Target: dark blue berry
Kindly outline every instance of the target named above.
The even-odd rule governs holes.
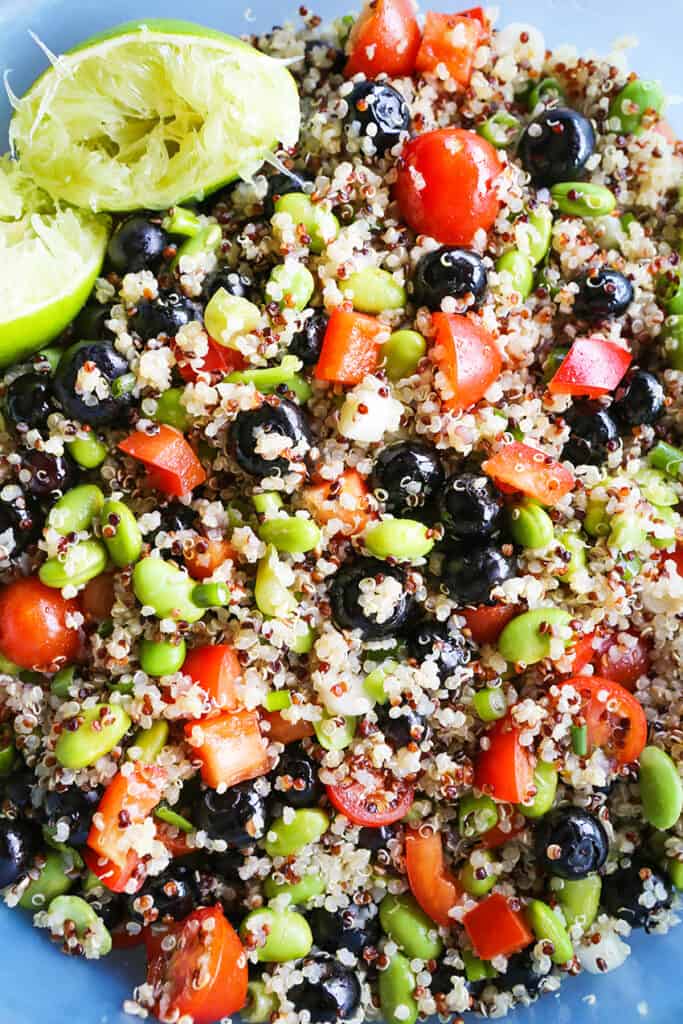
[[[611,414],[623,427],[629,427],[654,424],[661,415],[664,407],[664,389],[659,379],[653,374],[642,369],[635,369],[628,374],[615,393],[615,400],[610,409]]]
[[[56,830],[60,822],[65,820],[69,828],[69,837],[65,840],[69,845],[78,847],[85,844],[93,816],[97,809],[102,793],[101,789],[82,789],[74,784],[63,791],[51,791],[46,795],[44,806],[45,824],[52,830]]]
[[[650,929],[654,913],[671,905],[671,883],[658,867],[636,856],[631,864],[605,876],[602,883],[601,900],[608,913],[625,921],[632,927]]]
[[[29,823],[7,819],[0,819],[0,889],[12,884],[20,878],[31,865],[32,859],[38,848],[38,833]]]
[[[289,352],[298,357],[305,366],[313,365],[318,361],[329,320],[328,315],[321,311],[317,311],[305,321],[304,326],[293,337],[289,347]]]
[[[54,376],[54,393],[64,412],[69,418],[94,426],[103,426],[116,422],[123,426],[132,400],[129,388],[121,386],[120,378],[130,373],[129,362],[107,341],[83,341],[71,346],[62,356]],[[79,377],[84,369],[98,372],[104,393],[100,396],[98,387],[82,393]]]
[[[44,427],[48,417],[54,410],[52,398],[52,384],[51,379],[48,375],[41,373],[28,372],[14,379],[8,387],[5,400],[8,417],[16,426],[31,429]]]
[[[39,498],[46,498],[58,491],[64,492],[74,485],[78,478],[78,473],[75,463],[68,455],[60,456],[52,455],[36,449],[32,449],[22,453],[21,469],[29,471],[30,476],[24,486],[29,495]]]
[[[176,336],[180,328],[193,321],[202,320],[202,310],[198,304],[181,293],[173,290],[159,292],[157,299],[142,299],[138,304],[129,322],[133,331],[145,340],[158,337],[162,335],[171,338]]]
[[[207,303],[221,287],[230,295],[240,298],[249,298],[255,285],[253,279],[242,272],[226,267],[220,268],[205,278],[202,290],[202,296]]]
[[[462,605],[475,605],[491,603],[491,590],[515,575],[516,567],[516,559],[491,546],[472,546],[446,555],[441,572],[442,587],[452,599]]]
[[[633,300],[634,290],[630,281],[618,271],[608,267],[603,267],[596,270],[590,270],[578,279],[579,291],[575,297],[574,311],[577,316],[590,320],[601,320],[622,315],[628,308]]]
[[[290,989],[287,994],[298,1013],[304,1010],[309,1012],[312,1024],[336,1024],[353,1016],[359,1007],[361,995],[361,986],[355,970],[344,966],[337,960],[326,954],[321,955],[304,960],[302,967],[305,973],[307,965],[314,965],[318,968],[315,981],[307,979]]]
[[[406,653],[420,663],[428,661],[434,663],[441,679],[444,680],[470,660],[470,651],[461,633],[446,624],[432,620],[424,620],[408,636],[406,642]]]
[[[317,803],[322,793],[322,787],[318,779],[318,766],[299,746],[289,746],[285,750],[271,776],[273,787],[272,796],[274,800],[278,800],[289,806],[296,808],[311,807]]]
[[[580,879],[598,871],[606,861],[609,843],[605,828],[595,815],[580,808],[571,806],[558,808],[542,819],[537,828],[535,840],[536,855],[541,867],[549,874],[568,879]]]
[[[543,111],[529,122],[520,139],[518,153],[524,168],[530,175],[535,186],[550,186],[558,182],[575,180],[581,177],[585,166],[595,147],[595,133],[589,120],[574,109],[556,107]]]
[[[404,627],[413,611],[414,599],[405,589],[405,574],[401,568],[373,558],[362,558],[355,561],[344,564],[335,575],[330,586],[330,598],[333,619],[339,628],[349,630],[359,630],[363,639],[368,639],[394,635]],[[398,581],[401,591],[391,612],[387,617],[366,612],[360,602],[362,582],[367,579],[372,579],[378,587],[388,576]]]
[[[164,251],[168,244],[168,236],[160,224],[152,222],[142,216],[136,215],[125,220],[118,225],[111,238],[108,247],[109,262],[119,274],[135,273],[145,269],[157,269],[162,262]]]
[[[377,455],[370,479],[370,485],[378,499],[383,501],[386,511],[397,516],[429,521],[434,517],[436,499],[444,481],[444,471],[439,455],[433,446],[417,441],[401,441],[386,447]]]
[[[264,799],[257,791],[253,780],[230,787],[223,794],[208,788],[203,790],[196,814],[198,828],[206,831],[210,838],[224,840],[231,846],[240,848],[252,845],[266,833],[266,807]]]
[[[563,416],[570,427],[570,437],[563,450],[562,457],[576,465],[602,465],[611,451],[615,450],[619,442],[619,433],[613,418],[607,410],[594,403],[587,402],[574,404]]]
[[[500,527],[502,514],[501,495],[488,477],[471,473],[462,473],[450,476],[438,493],[438,503],[439,517],[449,538],[458,541],[483,541],[493,535]]]
[[[351,903],[348,907],[332,912],[319,908],[313,910],[309,917],[315,943],[319,948],[329,952],[334,952],[338,949],[346,949],[359,956],[366,947],[375,947],[379,940],[381,931],[376,904],[361,906]]]
[[[380,155],[396,145],[406,137],[410,127],[410,111],[406,102],[398,91],[389,85],[366,80],[356,84],[347,99],[348,109],[346,124],[353,131],[359,131],[361,136],[369,138]]]
[[[459,299],[471,296],[471,305],[474,309],[482,303],[487,287],[487,272],[482,259],[477,253],[470,249],[447,247],[443,247],[422,256],[416,267],[413,284],[416,305],[427,306],[431,311],[438,312],[441,308],[442,299],[449,297]]]
[[[260,477],[286,474],[290,469],[290,461],[285,457],[280,455],[268,459],[257,451],[262,434],[274,433],[290,438],[292,449],[302,444],[307,450],[312,442],[309,426],[300,407],[287,399],[268,397],[259,407],[239,412],[232,425],[230,435],[236,462],[249,474]],[[293,460],[301,462],[301,455],[295,455]]]

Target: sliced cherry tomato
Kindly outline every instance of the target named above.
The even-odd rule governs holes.
[[[151,436],[143,431],[135,431],[119,443],[118,447],[127,454],[139,460],[147,467],[149,484],[167,495],[179,497],[189,493],[206,480],[206,474],[197,456],[182,433],[174,428],[164,424],[157,424],[155,433]]]
[[[246,1003],[248,976],[247,959],[239,937],[227,920],[220,905],[196,910],[166,934],[173,934],[176,940],[170,951],[165,949],[160,941],[148,944],[148,964],[147,983],[151,986],[155,1001],[154,1011],[159,1020],[171,1024],[182,1018],[192,1019],[195,1024],[210,1024],[238,1012]]]
[[[114,587],[114,573],[104,572],[88,582],[81,593],[81,609],[87,621],[100,623],[110,618],[115,598]]]
[[[490,22],[483,7],[476,7],[460,12],[460,16],[473,19],[478,21],[486,32],[490,32]]]
[[[108,785],[101,799],[88,836],[87,844],[99,856],[109,860],[121,870],[127,870],[131,865],[130,856],[132,845],[127,831],[130,826],[141,824],[159,802],[167,779],[167,771],[160,766],[137,762],[118,773]]]
[[[310,721],[302,719],[293,723],[284,718],[280,712],[276,711],[270,712],[263,710],[260,713],[261,720],[268,724],[268,730],[264,730],[264,734],[268,740],[286,745],[314,735],[314,729]]]
[[[176,344],[172,345],[176,359],[178,371],[185,382],[194,382],[198,380],[200,373],[208,374],[212,377],[223,377],[231,372],[244,369],[245,363],[244,359],[240,352],[222,345],[210,338],[208,338],[208,351],[202,360],[200,368],[195,368],[190,360]]]
[[[576,339],[547,387],[551,393],[578,396],[598,397],[609,393],[615,389],[624,377],[632,360],[632,355],[621,346],[601,338],[591,337]]]
[[[388,773],[363,767],[363,777],[372,777],[374,784],[371,789],[353,777],[339,784],[326,786],[328,798],[335,808],[347,817],[352,823],[367,827],[379,827],[391,824],[403,818],[412,804],[414,797],[413,787]]]
[[[650,648],[644,639],[639,636],[635,638],[635,643],[627,645],[619,641],[615,634],[611,634],[601,640],[594,663],[597,674],[619,684],[631,691],[640,677],[647,674],[650,668],[651,656]],[[575,665],[573,674],[577,675],[580,671]]]
[[[504,446],[496,455],[482,463],[482,468],[496,483],[528,495],[546,506],[554,506],[576,485],[573,474],[553,458],[538,450],[520,442],[514,441]]]
[[[375,317],[340,308],[333,312],[327,326],[319,359],[315,369],[315,378],[320,380],[351,385],[357,384],[374,371],[378,362],[380,345],[388,336],[387,328]]]
[[[592,662],[596,654],[596,649],[593,645],[597,635],[595,632],[585,635],[583,635],[574,643],[572,652],[573,654],[572,671],[572,675],[580,674],[583,669]]]
[[[480,21],[466,15],[450,15],[427,11],[423,35],[415,66],[418,72],[434,72],[439,65],[444,65],[453,80],[464,86],[469,84],[474,64],[474,59],[483,31]]]
[[[503,831],[499,824],[490,829],[479,837],[478,844],[486,849],[495,849],[501,847],[522,833],[526,827],[526,822],[517,824],[513,822],[512,828],[508,831]]]
[[[195,648],[188,652],[182,667],[182,672],[200,686],[210,699],[214,708],[220,710],[234,709],[237,705],[236,683],[242,678],[242,669],[237,654],[232,646],[225,644],[216,644]]]
[[[462,898],[463,890],[446,865],[444,858],[442,838],[438,831],[423,829],[419,830],[407,829],[405,836],[405,854],[407,875],[412,893],[420,907],[434,922],[443,927],[451,927],[453,922],[448,913]]]
[[[302,495],[304,503],[318,524],[324,525],[334,519],[339,521],[347,528],[344,532],[354,534],[363,531],[374,514],[368,508],[368,489],[364,479],[356,470],[348,470],[332,482],[325,482],[305,488]]]
[[[175,858],[192,855],[197,852],[197,847],[189,845],[188,834],[176,827],[161,821],[155,820],[156,832],[156,837],[166,848],[171,856]]]
[[[478,957],[484,960],[490,960],[498,956],[507,956],[520,951],[530,945],[534,938],[521,911],[512,909],[507,897],[498,893],[494,893],[483,900],[463,917],[463,924]]]
[[[190,553],[182,555],[189,573],[193,579],[202,580],[211,577],[222,564],[229,559],[235,561],[236,553],[232,545],[225,539],[214,539],[202,538],[195,545]]]
[[[259,715],[254,711],[241,710],[229,712],[187,723],[185,727],[185,735],[193,750],[194,754],[201,762],[201,772],[204,782],[213,789],[222,784],[227,787],[266,774],[269,769],[266,745],[259,729]]]
[[[399,165],[396,187],[396,197],[404,220],[416,233],[429,235],[445,245],[470,245],[478,229],[489,230],[498,215],[501,203],[493,186],[502,169],[500,158],[492,145],[472,131],[459,128],[445,128],[418,135],[406,144]]]
[[[413,0],[369,0],[354,25],[349,38],[349,57],[344,73],[347,79],[361,72],[368,78],[373,79],[383,72],[392,77],[410,76],[414,69],[421,36]]]
[[[140,890],[144,883],[146,876],[144,865],[133,851],[129,850],[123,865],[119,866],[106,857],[99,856],[95,851],[86,846],[81,851],[85,864],[106,888],[113,892],[132,894]]]
[[[577,690],[582,698],[581,716],[585,719],[589,751],[599,747],[619,764],[627,764],[637,761],[647,741],[647,721],[641,704],[631,693],[618,683],[600,676],[583,676],[579,675],[562,682],[561,686],[571,686]]]
[[[131,932],[123,925],[111,930],[112,945],[114,949],[123,950],[134,948],[140,946],[145,945],[145,929],[143,928],[139,931]]]
[[[461,612],[471,632],[473,641],[478,644],[492,644],[496,642],[505,625],[519,613],[519,605],[502,605],[483,605],[473,608],[466,608]]]
[[[23,668],[38,671],[51,671],[75,659],[80,651],[81,637],[78,629],[69,627],[68,618],[81,610],[78,600],[63,598],[59,590],[45,586],[36,576],[16,579],[0,588],[0,652],[11,661]]]
[[[520,744],[520,729],[513,722],[509,715],[494,724],[486,734],[487,748],[478,750],[475,766],[474,784],[476,788],[498,800],[516,804],[524,802],[534,781],[535,759],[530,751]]]
[[[435,313],[433,319],[436,329],[436,341],[430,355],[445,378],[447,388],[442,394],[444,407],[451,410],[463,410],[481,400],[487,390],[500,374],[502,363],[500,353],[488,331],[467,317],[455,314]]]

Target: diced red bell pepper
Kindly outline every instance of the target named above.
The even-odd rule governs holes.
[[[179,497],[189,493],[206,480],[206,474],[197,456],[183,434],[174,428],[164,424],[157,424],[155,432],[151,435],[143,431],[135,431],[119,443],[118,447],[125,453],[139,460],[148,468],[148,483],[167,495]]]
[[[473,641],[478,644],[492,644],[496,642],[506,624],[520,612],[519,605],[500,605],[484,605],[474,608],[466,608],[461,612],[471,632]]]
[[[508,715],[493,725],[485,735],[487,746],[478,751],[475,764],[474,785],[478,789],[497,800],[516,804],[524,802],[534,781],[535,758],[529,749],[520,744],[520,728],[514,724],[512,718]]]
[[[507,956],[525,949],[533,940],[533,935],[529,928],[521,911],[512,909],[507,897],[498,893],[494,893],[483,900],[463,917],[463,924],[477,956],[484,960],[491,960],[498,956]]]
[[[524,822],[519,824],[513,824],[512,828],[508,831],[504,831],[500,825],[496,825],[480,836],[478,841],[479,845],[486,849],[496,849],[503,845],[522,833],[528,824]]]
[[[102,797],[87,838],[87,844],[97,855],[110,861],[120,870],[131,869],[130,855],[133,847],[127,830],[130,826],[141,824],[159,802],[167,781],[167,771],[160,766],[136,762],[118,773],[108,785]]]
[[[576,339],[548,386],[549,391],[554,394],[566,394],[574,396],[598,397],[609,393],[617,387],[625,375],[632,360],[632,354],[619,345],[597,337]]]
[[[477,20],[485,31],[486,32],[490,32],[490,22],[484,9],[480,6],[460,12],[460,16]]]
[[[319,359],[315,369],[315,377],[319,380],[352,385],[359,383],[376,369],[378,361],[380,344],[389,337],[389,331],[377,318],[364,314],[339,308],[333,312],[328,323]]]
[[[422,41],[417,55],[415,67],[418,72],[434,72],[439,65],[444,65],[453,80],[466,87],[469,83],[472,73],[476,51],[483,33],[480,20],[464,15],[451,15],[428,11],[426,15]]]
[[[202,580],[211,577],[218,568],[228,559],[235,560],[236,552],[232,545],[225,539],[203,539],[193,547],[191,552],[183,555],[184,561],[190,575],[193,579]]]
[[[573,653],[572,671],[572,675],[578,675],[588,665],[592,662],[596,654],[596,650],[593,645],[597,634],[593,631],[592,633],[580,636],[573,646],[571,653]]]
[[[244,357],[238,351],[219,344],[211,338],[208,338],[208,350],[202,361],[200,369],[195,369],[190,360],[176,343],[173,347],[178,370],[182,378],[187,382],[196,382],[199,378],[199,374],[203,373],[218,377],[222,377],[232,372],[244,369],[245,365]]]
[[[284,718],[282,714],[278,711],[271,712],[263,710],[260,713],[261,720],[268,724],[269,728],[263,731],[268,740],[287,745],[313,735],[314,729],[310,721],[302,719],[294,723]]]
[[[413,73],[421,36],[413,0],[369,0],[354,25],[349,38],[349,57],[344,73],[347,79],[361,72],[369,79],[375,79],[381,72],[393,77],[407,76]]]
[[[221,785],[228,787],[265,774],[270,770],[266,745],[259,728],[259,715],[254,711],[241,710],[228,712],[199,720],[186,723],[184,729],[187,740],[193,749],[193,753],[201,762],[201,772],[204,782],[213,789]]]
[[[443,927],[453,926],[453,919],[449,917],[449,911],[461,901],[463,889],[447,867],[444,860],[442,836],[436,830],[427,831],[423,828],[418,830],[407,829],[405,836],[405,854],[407,875],[412,893],[420,907],[434,922]]]
[[[443,394],[443,406],[450,410],[463,410],[479,401],[491,385],[499,376],[502,364],[500,353],[488,331],[467,317],[455,314],[437,313],[432,317],[436,328],[436,341],[430,355],[446,380],[447,394]]]
[[[166,848],[170,855],[174,858],[188,856],[196,853],[196,847],[189,845],[188,834],[180,829],[165,822],[160,821],[156,821],[156,837]]]
[[[482,468],[497,484],[525,494],[548,506],[556,505],[575,485],[575,479],[572,473],[553,458],[538,450],[520,442],[515,441],[505,445],[496,455],[482,463]]]
[[[355,534],[363,531],[374,514],[368,507],[368,490],[364,478],[355,470],[348,470],[332,482],[325,482],[305,488],[302,495],[304,503],[318,524],[324,525],[334,519],[343,523],[348,534]]]
[[[232,646],[225,644],[200,646],[188,652],[182,667],[182,672],[200,686],[210,699],[214,708],[218,710],[231,710],[237,706],[236,683],[241,679],[242,671],[238,656]]]

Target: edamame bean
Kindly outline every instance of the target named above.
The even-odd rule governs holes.
[[[5,777],[11,774],[13,769],[16,758],[16,749],[14,741],[14,733],[11,727],[7,722],[0,725],[0,777]]]
[[[101,542],[94,540],[85,540],[69,546],[65,554],[49,558],[39,569],[39,579],[47,586],[58,589],[68,586],[80,587],[101,574],[105,569],[108,561],[106,548]]]
[[[639,135],[643,129],[642,119],[646,111],[651,110],[661,114],[665,101],[665,95],[659,82],[638,79],[628,82],[618,94],[612,100],[609,110],[609,116],[610,122],[614,121],[614,129],[620,133]]]
[[[671,858],[667,859],[667,870],[670,879],[675,889],[679,891],[683,891],[683,861]]]
[[[438,958],[443,949],[443,943],[439,937],[436,925],[424,912],[410,892],[399,895],[387,894],[382,900],[379,907],[379,917],[383,931],[393,941],[411,958],[427,960]]]
[[[528,904],[526,914],[529,924],[537,939],[550,942],[553,946],[553,951],[550,955],[553,962],[557,964],[563,964],[574,958],[574,951],[572,943],[568,933],[558,916],[549,905],[538,899],[533,899]]]
[[[538,265],[545,257],[550,247],[553,223],[553,215],[549,206],[539,205],[527,212],[527,222],[529,229],[523,233],[523,238],[518,244],[523,253],[528,256],[534,266]]]
[[[172,675],[181,669],[186,657],[186,644],[184,639],[180,638],[178,642],[167,640],[154,641],[142,638],[139,643],[138,652],[141,669],[149,675],[157,677]]]
[[[191,419],[182,403],[182,399],[184,392],[183,388],[178,387],[167,389],[158,399],[152,419],[156,422],[169,425],[184,433],[191,426]]]
[[[19,906],[26,910],[35,912],[44,908],[56,897],[67,893],[74,883],[74,879],[67,875],[64,859],[58,851],[49,851],[44,855],[45,863],[41,869],[38,878],[31,880],[28,886],[24,891],[19,902]]]
[[[83,468],[88,469],[98,468],[106,458],[108,451],[107,446],[94,435],[90,435],[86,438],[77,438],[72,441],[66,443],[66,447],[69,453],[76,463]]]
[[[304,264],[293,261],[289,261],[272,269],[265,289],[267,301],[278,303],[281,309],[293,309],[301,312],[309,303],[315,290],[315,281],[312,274]]]
[[[677,823],[683,810],[683,783],[675,763],[666,752],[657,747],[650,745],[644,748],[640,756],[639,775],[639,785],[643,816],[653,827],[663,831],[670,829]]]
[[[585,543],[576,532],[569,530],[565,530],[558,533],[558,540],[564,549],[569,553],[570,557],[569,561],[564,563],[564,570],[561,578],[570,581],[579,572],[585,569],[587,564]]]
[[[264,982],[256,980],[248,981],[247,992],[247,1003],[240,1012],[240,1019],[248,1024],[268,1024],[272,1015],[276,1010],[278,1003],[274,994],[267,991]]]
[[[169,733],[169,726],[167,721],[163,719],[158,719],[149,728],[138,731],[134,737],[132,743],[127,752],[127,759],[142,763],[150,764],[155,762],[166,744]]]
[[[273,691],[267,694],[263,702],[263,706],[269,711],[278,711],[283,710],[291,706],[291,697],[288,690],[280,690],[278,691]]]
[[[675,545],[677,536],[681,523],[680,515],[675,509],[666,506],[658,507],[653,505],[652,528],[662,526],[667,527],[665,534],[660,528],[657,536],[648,527],[648,533],[650,542],[655,548],[662,549],[670,548]]]
[[[91,905],[80,897],[61,894],[51,901],[48,908],[48,923],[53,934],[62,934],[67,921],[74,925],[78,938],[84,946],[86,958],[105,956],[111,951],[112,943],[110,933]]]
[[[304,876],[297,883],[277,883],[271,874],[266,878],[264,884],[264,893],[269,900],[279,896],[285,895],[289,896],[291,906],[304,906],[313,898],[326,892],[327,884],[323,876],[317,873],[311,873]]]
[[[407,298],[405,288],[397,282],[392,274],[385,270],[375,267],[366,267],[354,273],[341,284],[341,290],[345,297],[352,300],[354,308],[358,311],[370,314],[379,314],[386,311],[404,308],[407,302]]]
[[[660,441],[654,447],[648,454],[648,462],[656,468],[661,470],[670,476],[677,479],[683,476],[683,451],[678,448],[664,442]]]
[[[511,620],[504,628],[498,640],[498,652],[510,662],[528,665],[537,663],[550,655],[551,649],[552,632],[567,626],[571,619],[570,612],[556,607],[547,607],[525,612]]]
[[[418,1005],[414,996],[416,982],[408,959],[400,953],[395,953],[391,958],[386,969],[379,972],[378,985],[382,1018],[386,1024],[415,1024],[418,1014]]]
[[[257,947],[257,958],[260,962],[277,963],[284,963],[306,956],[311,950],[313,943],[312,933],[305,917],[294,911],[287,910],[277,911],[267,908],[262,908],[249,913],[240,926],[240,936],[250,947],[256,939]]]
[[[488,141],[496,148],[505,148],[513,144],[519,135],[522,127],[520,121],[505,110],[497,112],[482,123],[476,126],[477,133]]]
[[[498,879],[497,875],[489,870],[488,866],[496,860],[490,850],[479,850],[471,854],[459,872],[459,879],[462,886],[467,893],[475,897],[481,897],[487,894],[495,885]],[[479,863],[475,865],[472,861],[476,858],[478,862],[483,860],[484,864]]]
[[[660,276],[656,289],[657,297],[669,316],[683,314],[683,280],[679,266],[667,271]]]
[[[282,817],[272,823],[263,842],[263,847],[270,857],[280,856],[285,857],[298,853],[306,846],[319,840],[329,827],[330,823],[329,817],[324,811],[317,809],[300,809],[295,811],[291,820],[286,821]]]
[[[143,541],[142,534],[135,517],[128,507],[121,501],[109,499],[104,504],[101,515],[102,529],[102,537],[111,561],[118,567],[122,567],[132,564],[138,560],[142,551]]]
[[[510,509],[509,522],[510,530],[513,540],[522,547],[530,549],[539,549],[547,547],[554,538],[554,530],[551,518],[542,506],[531,498],[524,498],[520,503]]]
[[[615,514],[610,521],[610,532],[607,543],[608,547],[623,553],[638,550],[647,538],[647,529],[634,512],[621,512]]]
[[[130,727],[131,719],[119,704],[100,703],[83,711],[77,718],[65,721],[55,747],[55,757],[64,767],[75,770],[91,766],[117,746]]]
[[[458,811],[458,826],[460,835],[466,838],[472,838],[483,834],[496,826],[499,819],[498,807],[491,797],[483,795],[477,796],[469,795],[460,800]]]
[[[234,372],[225,377],[227,383],[237,383],[252,384],[261,394],[271,394],[284,384],[290,387],[298,372],[302,367],[302,363],[296,356],[288,355],[283,357],[282,361],[278,366]]]
[[[276,547],[272,544],[268,544],[265,555],[260,559],[258,564],[254,589],[254,596],[257,607],[263,614],[282,619],[297,609],[297,602],[294,596],[287,588],[286,582],[291,575],[287,567],[278,560]]]
[[[530,296],[534,283],[533,267],[530,258],[518,249],[511,249],[500,257],[496,263],[496,271],[508,278],[509,284],[520,296],[524,300]]]
[[[171,264],[171,270],[175,271],[180,265],[182,258],[196,256],[202,253],[216,252],[222,241],[222,231],[219,225],[211,224],[202,228],[180,246]]]
[[[530,91],[528,97],[528,107],[530,112],[533,112],[540,103],[544,105],[557,101],[561,103],[565,100],[565,94],[563,88],[556,78],[551,77],[547,77],[540,80]]]
[[[203,608],[220,607],[226,607],[230,602],[230,591],[227,585],[220,581],[197,584],[192,591],[192,599],[194,603]]]
[[[675,370],[679,371],[683,370],[683,315],[677,314],[666,317],[668,318],[664,321],[661,337],[666,355],[670,366]]]
[[[364,680],[364,689],[368,697],[373,703],[386,704],[388,699],[384,685],[384,681],[391,671],[396,667],[396,663],[390,662],[386,665],[378,667],[369,673]]]
[[[168,805],[161,803],[153,811],[154,816],[160,820],[176,828],[185,833],[190,833],[196,830],[192,822],[172,809]]]
[[[261,515],[275,515],[283,506],[283,502],[281,497],[278,492],[264,492],[252,495],[252,499],[256,512]]]
[[[290,553],[303,553],[315,549],[321,543],[321,530],[312,519],[299,516],[278,516],[266,520],[259,528],[259,536],[265,543],[274,545],[277,550]]]
[[[404,329],[392,333],[381,349],[381,355],[388,378],[394,382],[404,379],[416,373],[420,361],[425,355],[427,346],[425,338],[416,331]]]
[[[601,893],[601,880],[599,875],[593,874],[581,879],[567,880],[557,877],[552,877],[550,886],[563,912],[568,927],[578,924],[582,925],[583,932],[587,930],[597,917],[599,909]]]
[[[584,530],[591,536],[596,537],[607,536],[610,531],[610,521],[606,511],[606,502],[595,498],[589,497],[586,507],[586,512],[583,524]]]
[[[91,484],[84,484],[67,491],[53,506],[48,517],[48,525],[61,534],[65,535],[89,529],[95,515],[99,514],[104,502],[104,496],[100,488]]]
[[[135,564],[132,580],[134,593],[142,605],[151,608],[159,619],[167,618],[186,621],[190,623],[198,621],[204,613],[204,609],[196,605],[192,599],[192,592],[196,583],[177,567],[162,559],[150,556],[142,559]]]
[[[472,699],[474,710],[482,721],[489,722],[495,721],[505,716],[507,709],[507,699],[502,689],[498,687],[489,687],[475,693]]]
[[[287,214],[295,224],[303,226],[310,240],[309,245],[310,251],[316,254],[322,253],[326,246],[337,238],[340,228],[339,222],[336,217],[327,206],[321,203],[314,203],[310,197],[304,193],[289,193],[280,197],[275,204],[275,214]]]
[[[69,699],[70,693],[70,689],[74,683],[76,672],[76,667],[72,665],[64,668],[58,671],[53,678],[50,684],[51,693],[63,700]]]
[[[434,543],[429,528],[422,523],[411,519],[391,519],[387,518],[367,531],[364,538],[364,544],[371,553],[380,558],[393,558],[403,561],[411,561],[426,556],[432,550]]]
[[[652,504],[659,507],[673,507],[679,503],[679,498],[675,488],[668,482],[666,477],[661,471],[648,467],[643,467],[636,474],[635,478],[640,488],[642,495]]]
[[[347,748],[353,740],[356,732],[357,720],[356,716],[329,715],[325,712],[320,720],[313,723],[314,730],[319,744],[327,750],[342,750]]]
[[[162,222],[162,228],[170,234],[179,235],[186,237],[192,237],[200,231],[202,226],[201,222],[197,215],[191,210],[185,207],[179,206],[174,206],[169,212]]]
[[[616,198],[612,192],[604,186],[585,182],[561,182],[551,187],[551,195],[554,202],[561,213],[582,218],[591,218],[611,214],[616,207]]]
[[[223,288],[219,288],[208,302],[204,314],[204,322],[207,331],[214,340],[226,347],[235,348],[237,340],[241,336],[252,332],[261,324],[261,312],[259,308],[245,298],[231,295]]]
[[[534,819],[539,818],[546,814],[552,806],[555,798],[558,782],[558,773],[554,766],[548,762],[538,761],[534,773],[534,785],[536,792],[530,803],[516,805],[517,809],[526,817]]]
[[[497,973],[490,963],[482,960],[477,957],[469,950],[463,950],[460,954],[463,960],[467,980],[472,984],[496,977]]]
[[[307,654],[312,650],[315,640],[316,635],[313,629],[300,619],[296,624],[296,631],[294,639],[290,643],[289,649],[294,653],[299,654]]]

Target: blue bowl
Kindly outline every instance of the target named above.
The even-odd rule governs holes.
[[[100,963],[68,959],[51,946],[46,935],[32,928],[27,914],[1,907],[0,918],[3,970],[0,1024],[131,1024],[132,1018],[121,1011],[122,1003],[144,976],[144,958],[136,951],[115,954]],[[0,71],[11,68],[10,82],[15,92],[21,94],[45,66],[45,57],[28,35],[30,29],[54,52],[59,53],[86,37],[119,22],[147,17],[189,18],[235,34],[265,29],[298,11],[299,0],[196,0],[190,5],[180,0],[47,0],[0,0]],[[611,1017],[623,1024],[682,1024],[683,1000],[679,973],[683,959],[683,928],[664,936],[632,936],[633,954],[621,969],[601,979],[587,974],[566,981],[557,995],[543,997],[533,1006],[516,1012],[508,1019],[517,1024],[605,1024]],[[642,76],[660,78],[670,94],[681,92],[679,39],[683,31],[683,4],[666,0],[620,0],[501,0],[501,24],[525,19],[543,30],[549,45],[574,42],[582,52],[607,53],[616,37],[638,35],[640,45],[632,63]],[[346,13],[348,0],[314,0],[309,6],[326,18]],[[424,1],[422,6],[454,11],[468,5],[445,0]],[[683,135],[683,106],[672,106],[667,116],[679,133]],[[9,103],[0,101],[0,127],[4,136],[9,113]]]

